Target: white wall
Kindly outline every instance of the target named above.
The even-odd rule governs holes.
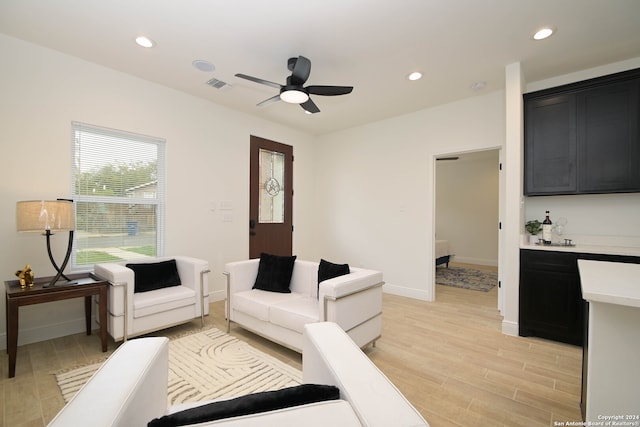
[[[587,245],[602,245],[639,247],[640,243],[640,193],[630,193],[628,194],[615,194],[529,197],[525,199],[525,217],[527,221],[536,219],[543,221],[546,209],[550,211],[550,217],[553,223],[557,224],[559,218],[565,218],[567,222],[562,235],[557,237],[573,239],[573,243]]]
[[[436,166],[436,221],[435,234],[436,238],[449,240],[455,254],[454,261],[460,262],[494,266],[498,266],[499,178],[499,162],[497,149],[469,154],[461,154],[459,160],[449,161],[437,161]]]
[[[501,147],[504,141],[505,116],[503,91],[495,91],[484,95],[321,137],[318,142],[316,177],[319,227],[324,232],[317,236],[317,255],[338,262],[346,262],[383,271],[386,292],[428,300],[433,300],[434,255],[433,251],[435,184],[435,155]]]
[[[226,109],[209,102],[146,81],[15,39],[0,35],[0,51],[2,55],[2,77],[0,81],[0,145],[2,162],[0,185],[0,209],[4,213],[0,220],[0,268],[6,280],[14,279],[13,272],[30,262],[37,276],[48,276],[55,272],[48,259],[44,238],[38,235],[16,233],[15,203],[20,200],[71,196],[71,120],[165,138],[167,142],[167,158],[166,255],[183,254],[208,260],[212,271],[209,276],[214,298],[223,299],[224,280],[223,269],[225,262],[248,258],[248,221],[249,135],[253,134],[294,146],[295,157],[294,182],[296,191],[294,249],[302,258],[313,240],[315,216],[313,208],[314,163],[310,136],[257,118]],[[31,342],[82,331],[84,327],[82,300],[67,301],[20,308],[20,343]],[[229,200],[233,207],[233,222],[222,222],[222,212],[210,210],[211,204]],[[66,235],[53,237],[55,256],[62,257],[66,248]],[[0,304],[0,325],[5,323],[5,304]],[[0,346],[6,345],[3,333]]]

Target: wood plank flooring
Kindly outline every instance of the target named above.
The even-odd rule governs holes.
[[[385,294],[383,305],[383,335],[376,345],[365,349],[369,357],[394,383],[433,426],[553,426],[555,421],[580,421],[581,348],[540,339],[508,336],[501,333],[501,317],[497,310],[497,287],[488,293],[437,285],[435,302],[426,302]],[[106,357],[100,350],[99,337],[80,334],[19,347],[16,378],[7,379],[7,357],[4,351],[0,356],[0,396],[0,426],[45,426],[64,404],[53,374],[59,370],[88,363]],[[301,355],[252,334],[234,325],[231,333],[294,367],[301,368]],[[224,301],[211,303],[211,315],[206,319],[207,325],[225,330]],[[176,335],[200,328],[199,320],[189,324],[163,331],[163,335]],[[117,346],[110,341],[109,354]]]

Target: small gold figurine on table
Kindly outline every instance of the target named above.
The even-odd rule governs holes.
[[[24,269],[16,271],[15,274],[19,279],[20,285],[22,289],[28,286],[32,288],[34,281],[34,274],[29,264],[27,264]]]

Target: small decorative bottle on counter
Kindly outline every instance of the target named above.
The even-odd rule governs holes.
[[[552,233],[552,222],[549,217],[549,211],[546,211],[545,215],[546,215],[544,220],[542,224],[542,238],[545,244],[549,244],[551,243]]]

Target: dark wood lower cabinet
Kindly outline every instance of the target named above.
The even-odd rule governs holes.
[[[520,263],[519,327],[521,336],[535,336],[576,345],[582,345],[583,339],[583,329],[584,311],[577,266],[577,257],[574,253],[528,250],[522,250]]]
[[[580,279],[577,264],[577,259],[585,259],[616,262],[640,263],[640,257],[552,251],[522,249],[520,257],[519,314],[519,336],[533,336],[581,346],[583,345],[586,332],[585,325],[586,302],[582,298]]]

